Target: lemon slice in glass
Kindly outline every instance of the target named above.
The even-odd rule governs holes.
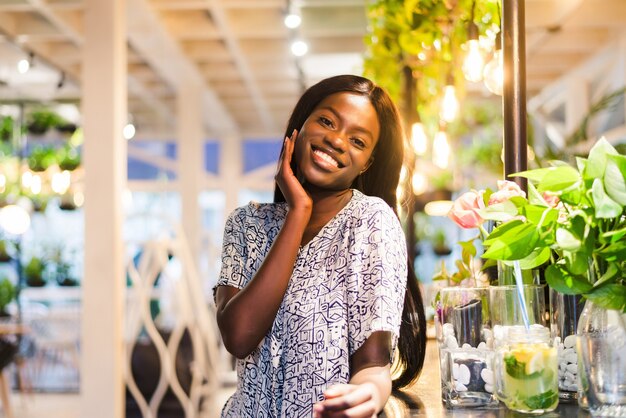
[[[543,351],[536,351],[533,355],[525,364],[525,373],[528,375],[532,375],[533,373],[540,372],[545,368],[545,356]]]

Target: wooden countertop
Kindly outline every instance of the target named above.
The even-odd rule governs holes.
[[[436,340],[429,339],[427,343],[426,355],[424,368],[418,381],[398,395],[393,395],[388,402],[381,417],[392,418],[426,417],[430,418],[447,417],[470,418],[491,418],[510,417],[521,418],[534,416],[510,411],[502,403],[499,407],[492,409],[459,409],[447,410],[442,403],[439,361]],[[554,418],[558,417],[583,418],[590,417],[589,413],[579,408],[577,404],[565,404],[561,403],[556,411],[540,416]]]

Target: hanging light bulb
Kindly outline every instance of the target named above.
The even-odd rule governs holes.
[[[419,195],[425,193],[428,188],[428,181],[426,176],[422,173],[416,170],[415,169],[412,179],[412,190],[415,195]]]
[[[488,90],[493,93],[501,96],[503,93],[503,85],[504,77],[503,58],[501,44],[501,32],[496,33],[495,48],[492,58],[484,67],[483,76],[484,83]]]
[[[6,189],[6,184],[7,182],[6,177],[4,174],[0,173],[0,193],[3,193]]]
[[[423,124],[420,122],[416,122],[412,124],[411,131],[411,140],[414,151],[416,154],[421,156],[425,154],[427,150],[428,139],[425,132]]]
[[[291,45],[291,51],[294,56],[299,57],[306,55],[308,51],[308,47],[307,43],[301,40],[295,40]]]
[[[286,15],[284,19],[284,23],[286,27],[290,29],[294,29],[300,26],[302,21],[300,12],[299,8],[294,3],[294,1],[290,1],[288,6],[288,10]]]
[[[42,181],[41,176],[40,176],[36,174],[32,176],[32,180],[30,185],[30,189],[31,191],[34,195],[38,195],[41,191],[42,185]]]
[[[459,103],[456,96],[456,91],[453,82],[452,78],[450,77],[447,84],[444,89],[444,94],[441,105],[440,113],[440,117],[443,121],[448,122],[452,122],[457,117],[459,110]]]
[[[449,163],[450,149],[447,136],[445,130],[439,130],[436,135],[433,142],[433,150],[432,154],[433,162],[437,167],[444,169],[448,167]]]
[[[468,27],[468,39],[466,46],[468,50],[462,68],[465,77],[468,81],[477,82],[481,80],[483,76],[484,60],[480,48],[478,32],[478,27],[472,20]]]

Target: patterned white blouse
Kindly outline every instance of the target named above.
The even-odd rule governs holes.
[[[393,335],[392,344],[396,347],[406,286],[407,268],[405,238],[397,217],[383,200],[365,195],[354,189],[352,200],[309,242],[300,248],[286,293],[270,331],[251,354],[237,363],[238,385],[235,393],[224,406],[221,417],[311,417],[313,403],[323,399],[323,391],[333,384],[349,382],[350,376],[350,357],[374,331],[389,331]],[[224,235],[221,272],[216,286],[225,285],[243,289],[259,268],[283,224],[288,209],[285,203],[260,204],[252,203],[234,211],[227,220]]]

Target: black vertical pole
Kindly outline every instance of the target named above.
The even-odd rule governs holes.
[[[411,184],[415,158],[411,152],[411,155],[405,156],[405,162],[407,162],[407,168],[408,186],[405,191],[405,196],[407,215],[407,230],[406,234],[408,258],[410,263],[414,263],[416,253],[415,249],[416,245],[414,216],[415,212],[415,200]],[[408,65],[403,68],[403,85],[404,83],[403,94],[404,98],[403,105],[403,115],[406,138],[408,140],[411,134],[411,128],[416,110],[415,95],[416,85],[412,70]],[[405,149],[413,149],[410,147],[405,147]]]
[[[527,170],[527,142],[526,85],[525,16],[525,0],[503,0],[502,9],[503,60],[504,66],[503,104],[504,124],[504,174],[506,179],[512,173]],[[517,177],[513,179],[526,191],[527,185],[526,179]]]

